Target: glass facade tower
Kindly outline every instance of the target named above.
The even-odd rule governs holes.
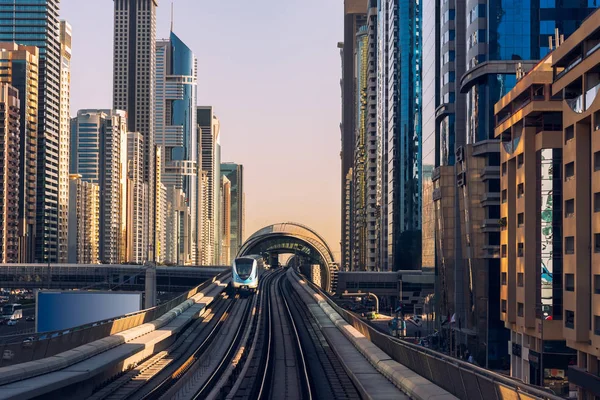
[[[59,0],[13,0],[0,3],[0,42],[14,42],[22,45],[39,47],[39,90],[37,152],[37,173],[35,255],[35,262],[58,262],[58,207],[59,143],[60,67],[60,25],[58,17],[59,7]]]
[[[191,220],[191,254],[192,260],[179,260],[187,262],[192,261],[198,264],[198,233],[200,228],[199,215],[197,204],[198,192],[199,148],[196,119],[197,77],[197,60],[188,46],[184,44],[178,36],[171,32],[169,40],[162,40],[157,42],[156,51],[156,96],[155,127],[156,131],[155,142],[161,149],[164,156],[164,170],[161,181],[167,187],[172,186],[183,191],[186,197],[186,201],[190,209]]]
[[[384,22],[387,26],[386,38],[387,66],[386,70],[387,98],[387,224],[387,247],[388,269],[398,270],[405,269],[419,269],[421,265],[421,127],[421,82],[422,64],[421,13],[422,5],[420,1],[404,0],[388,0],[385,9],[386,17]]]

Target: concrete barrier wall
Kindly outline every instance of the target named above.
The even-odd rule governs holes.
[[[67,330],[8,336],[0,340],[0,367],[8,366],[49,357],[95,341],[110,336],[155,320],[160,320],[160,317],[195,295],[218,279],[223,277],[230,272],[225,271],[220,274],[204,282],[198,286],[165,303],[152,308],[110,319],[80,326]]]
[[[451,357],[410,343],[398,341],[380,332],[352,313],[340,307],[324,292],[310,281],[304,280],[315,291],[346,321],[395,361],[407,367],[419,375],[439,386],[460,399],[471,400],[536,399],[560,400],[561,397],[548,393],[536,388]]]

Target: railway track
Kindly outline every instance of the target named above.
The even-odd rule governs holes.
[[[212,331],[213,332],[222,324],[228,310],[233,306],[234,300],[221,295],[202,312],[199,316],[176,340],[171,346],[153,356],[104,386],[88,399],[93,400],[113,400],[146,398],[155,388],[148,383],[154,384],[159,380],[164,381],[165,377],[181,367],[198,346],[194,347],[194,343],[200,341],[205,347]]]
[[[282,269],[263,273],[257,295],[244,298],[237,295],[230,297],[224,294],[218,297],[180,337],[168,348],[156,354],[94,393],[92,400],[149,399],[175,399],[180,400],[203,399],[217,400],[260,399],[296,399],[301,400],[324,399],[360,399],[359,394],[320,330],[319,326],[306,305],[291,286]]]

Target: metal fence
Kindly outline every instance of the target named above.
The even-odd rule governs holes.
[[[404,365],[423,377],[461,399],[470,400],[537,399],[560,400],[560,397],[523,383],[432,350],[406,342],[396,340],[391,337],[380,332],[352,313],[347,311],[340,307],[325,293],[318,287],[307,280],[310,286],[324,297],[330,305],[349,323],[394,360]]]
[[[198,293],[220,278],[225,276],[230,272],[224,271],[190,290],[158,306],[118,317],[83,325],[66,330],[7,336],[0,338],[0,353],[2,357],[0,361],[0,367],[8,366],[30,361],[39,360],[118,333],[141,325],[156,319]]]

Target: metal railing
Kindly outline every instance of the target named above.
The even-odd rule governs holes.
[[[407,342],[395,339],[378,331],[354,314],[340,307],[325,293],[310,281],[306,280],[311,288],[323,296],[331,307],[335,309],[345,320],[393,359],[409,368],[421,376],[444,389],[458,398],[467,400],[520,399],[537,399],[560,400],[560,397],[535,387],[523,383],[494,372],[432,350]]]
[[[83,325],[69,329],[64,329],[57,331],[7,336],[0,338],[0,367],[8,366],[49,357],[85,344],[110,336],[155,320],[180,304],[191,298],[217,280],[227,275],[230,271],[224,271],[190,290],[158,306],[113,318]]]

